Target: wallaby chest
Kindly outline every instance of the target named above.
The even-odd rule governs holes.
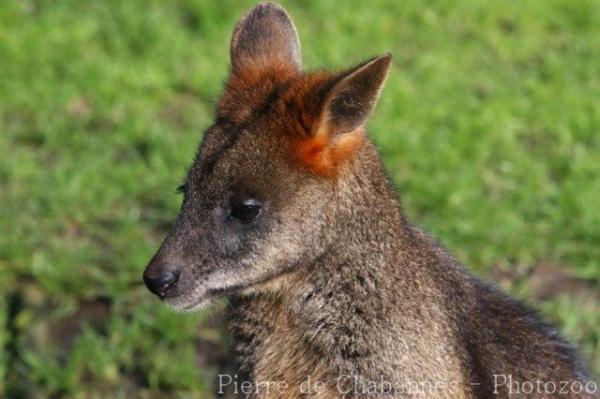
[[[256,388],[251,397],[264,398],[296,398],[306,394],[316,398],[340,397],[331,388],[328,373],[332,369],[326,357],[316,351],[306,340],[302,331],[298,326],[296,316],[291,310],[283,297],[269,295],[261,295],[248,300],[240,300],[231,320],[230,328],[234,339],[234,350],[238,356],[240,372],[247,377]]]

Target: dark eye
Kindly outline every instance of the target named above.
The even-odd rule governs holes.
[[[232,207],[231,213],[231,217],[237,219],[243,223],[248,223],[255,219],[259,214],[261,209],[261,205],[257,201],[253,200],[247,200],[240,204]]]

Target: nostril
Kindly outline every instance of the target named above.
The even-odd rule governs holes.
[[[177,282],[180,275],[180,271],[173,271],[169,270],[162,273],[158,275],[152,275],[148,273],[144,273],[144,281],[146,285],[150,291],[158,296],[162,299],[164,299],[169,289],[173,287]]]
[[[160,280],[160,289],[162,294],[166,294],[166,291],[176,283],[179,277],[179,273],[174,272],[170,271],[168,271],[163,274],[161,279]]]

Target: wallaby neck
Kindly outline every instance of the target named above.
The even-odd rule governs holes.
[[[398,198],[386,173],[380,158],[373,144],[367,140],[364,146],[358,154],[356,159],[340,179],[336,193],[335,203],[336,207],[335,220],[332,221],[334,240],[338,244],[357,251],[369,251],[381,246],[394,246],[400,243],[405,232],[406,222],[401,213]]]

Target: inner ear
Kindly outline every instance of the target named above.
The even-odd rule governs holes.
[[[341,74],[338,81],[328,93],[323,109],[322,123],[326,124],[328,130],[335,134],[346,133],[355,130],[364,125],[375,107],[380,92],[388,73],[391,62],[391,54],[386,54],[367,61]]]
[[[318,117],[312,121],[310,128],[310,134],[301,138],[295,146],[296,156],[302,163],[315,173],[324,176],[335,176],[342,165],[352,158],[363,142],[364,136],[364,126],[375,105],[391,64],[391,55],[387,54],[367,61],[347,71],[334,76],[322,87],[309,95],[309,103],[318,101],[317,112]],[[317,100],[323,98],[321,102]]]
[[[263,2],[251,9],[238,23],[233,33],[230,52],[231,56],[232,72],[235,74],[249,68],[254,69],[266,69],[273,65],[284,66],[295,71],[301,71],[301,57],[299,39],[294,24],[284,9],[280,6],[271,2]]]

